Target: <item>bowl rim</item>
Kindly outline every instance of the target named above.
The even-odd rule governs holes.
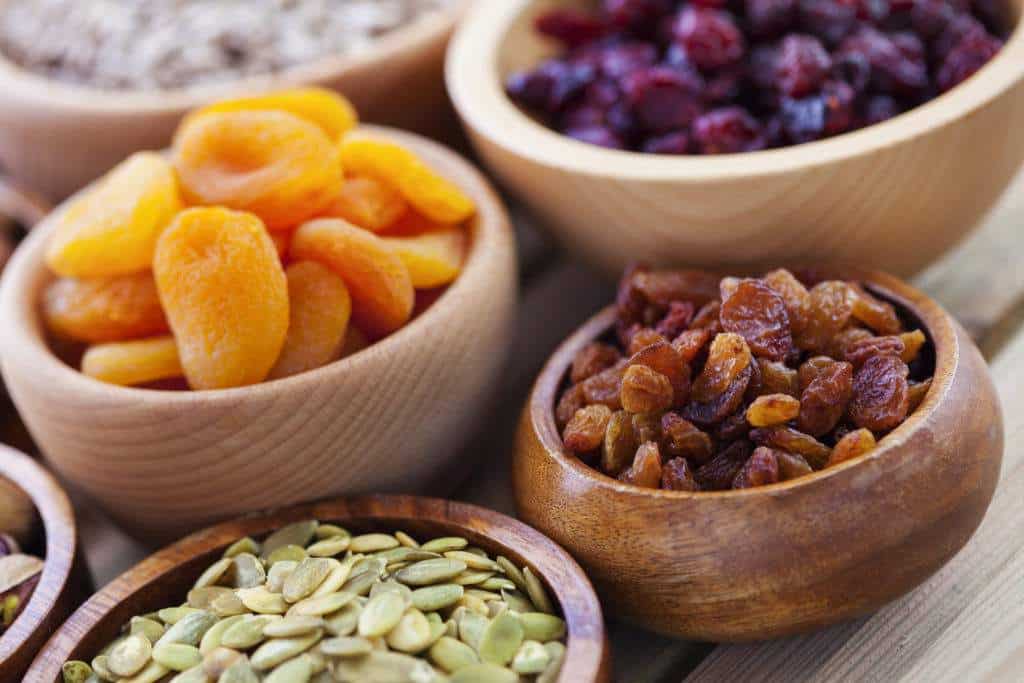
[[[282,89],[304,84],[324,83],[348,73],[371,68],[401,55],[420,51],[450,33],[471,4],[471,0],[454,0],[451,7],[429,12],[406,25],[392,30],[375,39],[363,50],[350,54],[330,54],[271,73],[246,77],[202,86],[157,90],[132,89],[118,90],[65,82],[25,69],[0,52],[0,80],[5,91],[5,98],[34,102],[51,110],[59,110],[69,115],[94,115],[155,114],[192,109],[214,100]]]
[[[368,495],[344,498],[334,498],[239,517],[195,532],[147,557],[115,578],[81,605],[41,648],[29,670],[39,675],[47,670],[55,657],[64,661],[88,633],[122,604],[147,588],[166,580],[182,565],[223,550],[233,541],[246,535],[263,536],[288,523],[313,518],[323,522],[372,526],[395,525],[411,521],[456,529],[468,536],[485,539],[494,546],[520,557],[537,572],[561,607],[567,624],[566,655],[559,681],[565,681],[567,672],[580,677],[573,680],[596,680],[608,663],[609,654],[601,606],[592,583],[575,559],[557,543],[525,523],[496,511],[467,503],[436,498],[404,495]]]
[[[876,448],[868,453],[795,479],[747,489],[731,489],[723,491],[678,491],[643,488],[621,482],[585,464],[565,449],[555,421],[554,411],[560,387],[575,355],[583,346],[609,331],[615,318],[615,304],[604,308],[584,323],[561,344],[548,360],[537,379],[526,404],[530,423],[546,456],[567,474],[586,477],[605,490],[617,494],[668,500],[706,500],[783,495],[800,490],[859,466],[885,458],[889,452],[901,448],[914,438],[919,427],[925,426],[930,412],[941,403],[950,391],[961,364],[962,347],[952,317],[936,302],[919,290],[895,277],[879,271],[839,265],[815,269],[815,274],[822,274],[826,278],[859,281],[871,292],[907,311],[919,321],[935,352],[935,366],[931,387],[919,406],[903,423],[880,439]]]
[[[513,23],[539,0],[506,0],[502,2],[480,2],[468,11],[457,29],[448,50],[445,73],[449,94],[463,122],[481,137],[510,156],[582,176],[643,182],[700,183],[714,180],[733,181],[754,176],[765,177],[821,167],[840,161],[864,158],[888,148],[923,137],[981,109],[1024,80],[1024,8],[1018,7],[1018,18],[1001,51],[977,73],[953,89],[888,121],[819,141],[770,150],[715,156],[669,156],[607,149],[575,140],[544,126],[511,101],[505,93],[499,63],[499,53]]]
[[[500,254],[504,232],[513,239],[506,207],[487,178],[461,155],[441,144],[416,134],[388,127],[362,124],[360,130],[406,145],[433,166],[449,167],[451,171],[438,170],[460,185],[476,203],[476,212],[468,227],[471,232],[470,246],[459,276],[419,315],[395,332],[352,355],[304,373],[247,386],[212,390],[166,391],[113,385],[88,377],[56,356],[48,345],[37,303],[24,298],[41,289],[32,284],[40,278],[49,278],[43,258],[45,243],[53,230],[55,217],[91,184],[66,200],[32,230],[10,259],[0,279],[0,327],[11,332],[0,336],[0,364],[19,362],[36,369],[39,376],[50,378],[68,391],[100,404],[127,402],[166,406],[192,406],[198,399],[205,405],[231,405],[241,398],[270,398],[294,391],[312,391],[318,385],[357,364],[365,364],[402,351],[425,328],[460,315],[460,302],[489,271],[492,260]]]
[[[73,580],[76,558],[80,547],[74,510],[66,493],[54,476],[29,456],[6,445],[0,443],[0,476],[9,480],[29,496],[42,522],[42,531],[45,537],[45,553],[43,569],[37,586],[19,616],[0,638],[0,663],[6,660],[40,628],[62,597],[69,582]]]

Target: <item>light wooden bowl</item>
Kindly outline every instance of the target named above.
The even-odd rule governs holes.
[[[487,181],[468,162],[437,144],[408,133],[367,127],[410,148],[472,196],[479,209],[471,224],[472,242],[462,274],[430,308],[395,334],[350,357],[305,374],[245,388],[202,392],[167,392],[116,387],[90,379],[59,360],[48,347],[38,311],[40,292],[52,280],[42,256],[56,223],[45,219],[22,244],[5,271],[0,293],[0,360],[11,396],[41,450],[66,479],[89,494],[132,534],[151,543],[165,541],[211,522],[251,511],[349,493],[443,491],[455,484],[450,471],[466,464],[467,453],[459,453],[482,420],[509,348],[517,293],[514,238],[505,209]]]
[[[561,608],[568,627],[567,652],[559,682],[566,683],[584,682],[605,683],[610,677],[610,659],[600,607],[589,581],[575,561],[561,548],[531,528],[504,515],[476,506],[437,499],[402,496],[372,496],[324,502],[237,520],[201,531],[163,550],[121,575],[75,612],[39,653],[26,679],[39,683],[60,682],[60,666],[69,659],[89,659],[117,635],[121,625],[134,615],[179,602],[201,572],[240,536],[261,536],[288,523],[311,518],[338,523],[352,530],[406,531],[416,536],[460,535],[492,553],[504,554],[519,565],[527,565],[536,570]]]
[[[773,638],[810,630],[868,613],[915,588],[956,554],[981,522],[997,483],[1003,451],[1003,427],[1000,407],[986,365],[965,331],[931,299],[892,276],[845,268],[839,276],[865,282],[871,290],[916,318],[934,345],[937,359],[932,388],[920,408],[867,455],[796,480],[749,490],[691,493],[643,489],[625,485],[586,466],[564,450],[553,416],[555,400],[574,355],[586,344],[610,330],[616,312],[609,308],[586,323],[557,350],[540,375],[525,410],[518,437],[513,477],[519,515],[572,553],[592,578],[608,610],[658,632],[699,640],[742,641]]]
[[[443,83],[444,54],[454,26],[471,0],[458,0],[449,11],[433,15],[383,36],[369,49],[352,56],[328,57],[272,75],[199,88],[162,91],[110,91],[58,82],[29,72],[0,56],[0,163],[19,181],[54,200],[63,198],[104,173],[134,151],[166,147],[181,117],[192,108],[218,99],[255,92],[314,85],[338,90],[353,100],[365,121],[413,130],[434,137],[444,137],[457,127]]]
[[[35,655],[54,631],[92,591],[90,577],[82,556],[74,513],[70,502],[58,482],[44,469],[28,456],[0,444],[0,476],[15,483],[26,492],[38,511],[42,522],[41,537],[37,544],[26,547],[26,551],[44,554],[45,564],[40,580],[30,600],[20,615],[0,638],[0,681],[30,680],[21,678]]]
[[[578,142],[544,127],[519,109],[503,92],[505,77],[557,52],[557,46],[535,35],[531,23],[538,14],[553,6],[594,4],[592,0],[509,0],[478,3],[463,21],[449,50],[446,71],[449,92],[476,148],[495,176],[543,218],[566,247],[615,278],[630,260],[677,265],[679,258],[694,266],[764,266],[781,262],[861,262],[898,274],[911,274],[934,260],[964,237],[996,201],[1024,159],[1024,137],[1016,133],[1024,108],[1024,32],[1018,29],[998,56],[976,76],[944,96],[889,122],[820,142],[783,149],[718,157],[669,157],[608,150]],[[1024,0],[1011,0],[1018,18]]]

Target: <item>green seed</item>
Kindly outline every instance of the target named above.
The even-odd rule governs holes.
[[[232,558],[242,553],[246,553],[254,555],[259,554],[259,546],[253,538],[247,536],[240,539],[229,546],[225,551],[223,557]]]
[[[469,665],[460,669],[452,675],[449,683],[518,683],[518,676],[510,670],[488,663]]]
[[[235,624],[244,619],[247,615],[236,615],[222,619],[209,628],[203,636],[199,645],[200,652],[205,656],[221,646],[224,633]]]
[[[82,661],[73,660],[65,663],[62,667],[62,671],[63,683],[85,683],[93,674],[92,668],[86,663]]]
[[[486,571],[465,571],[453,579],[454,583],[465,586],[476,585],[481,584],[494,576],[494,572]]]
[[[312,557],[333,557],[342,553],[348,549],[351,539],[347,536],[337,536],[322,540],[309,546],[307,550],[308,555]]]
[[[349,578],[342,587],[341,591],[356,595],[365,596],[370,590],[379,577],[379,573],[372,570],[368,571],[364,571]]]
[[[370,599],[360,615],[358,625],[358,631],[361,636],[368,637],[383,636],[393,629],[402,617],[408,603],[402,595],[394,592],[383,592]]]
[[[321,539],[325,539],[335,537],[351,537],[350,532],[342,527],[332,524],[320,524],[317,528],[315,534],[316,538]]]
[[[217,622],[217,618],[214,614],[203,611],[197,611],[187,615],[170,627],[159,640],[157,644],[166,643],[182,643],[190,645],[197,645],[205,633]]]
[[[265,586],[270,592],[279,593],[283,590],[284,583],[298,565],[298,562],[290,561],[282,561],[272,565],[266,575],[266,579]]]
[[[479,570],[491,572],[498,572],[500,569],[497,563],[486,556],[482,557],[474,553],[463,551],[449,551],[444,553],[444,556],[449,558],[463,561],[469,569]]]
[[[264,679],[264,683],[307,683],[312,675],[313,664],[309,658],[304,656],[299,656],[284,663],[278,666]]]
[[[399,541],[392,535],[379,533],[373,533],[352,537],[349,546],[349,550],[354,553],[368,553],[395,548],[400,545]]]
[[[554,614],[554,608],[542,583],[529,567],[523,567],[523,574],[526,584],[527,594],[536,607],[538,611],[550,614]]]
[[[336,592],[341,589],[348,578],[355,561],[354,557],[350,557],[343,561],[339,561],[330,557],[327,561],[331,564],[331,569],[327,576],[316,590],[313,592],[311,597],[318,597]]]
[[[397,572],[396,578],[401,582],[411,586],[422,586],[451,581],[460,574],[466,570],[466,565],[462,561],[445,558],[438,558],[418,562]]]
[[[245,650],[254,647],[265,640],[264,628],[270,621],[264,617],[248,616],[227,629],[221,637],[221,646],[239,650]]]
[[[320,558],[307,558],[302,560],[286,580],[283,587],[283,598],[290,603],[295,603],[312,594],[320,585],[328,575],[334,566],[328,559]]]
[[[475,612],[465,611],[458,622],[459,632],[459,639],[468,645],[476,651],[479,651],[479,647],[484,631],[489,626],[489,620],[485,617]]]
[[[157,613],[161,621],[168,625],[173,625],[184,618],[187,615],[202,611],[191,607],[184,606],[182,607],[174,607],[162,609]]]
[[[317,616],[293,615],[266,624],[262,633],[267,637],[292,637],[305,635],[325,626],[324,620]]]
[[[502,599],[507,603],[510,610],[521,613],[534,612],[535,608],[533,604],[526,595],[516,590],[501,589],[501,593]]]
[[[547,650],[541,643],[534,640],[526,640],[522,644],[512,660],[511,668],[517,673],[526,675],[543,673],[550,662],[551,657]]]
[[[354,632],[357,627],[361,607],[354,602],[347,605],[341,609],[325,617],[326,625],[326,629],[332,636],[347,636]]]
[[[356,597],[353,593],[343,591],[319,597],[308,598],[293,605],[288,611],[288,616],[324,616],[338,611]]]
[[[447,673],[453,673],[465,667],[479,663],[476,653],[469,645],[450,637],[444,636],[437,641],[431,648],[428,654],[431,661]]]
[[[522,593],[527,594],[526,581],[520,569],[507,558],[503,556],[497,556],[496,561],[502,571],[515,585]]]
[[[257,614],[284,614],[289,607],[282,595],[278,593],[273,593],[263,586],[245,589],[238,589],[237,595],[248,609]]]
[[[325,655],[332,657],[356,657],[368,654],[374,649],[370,641],[361,637],[337,637],[322,641],[319,647],[321,652]]]
[[[465,590],[462,586],[454,584],[439,584],[413,590],[411,596],[412,604],[418,609],[425,612],[431,612],[445,608],[455,604],[463,597]]]
[[[524,612],[517,616],[523,628],[524,636],[527,640],[539,641],[543,643],[563,639],[566,634],[566,625],[564,620],[556,616],[538,612]]]
[[[334,672],[337,680],[346,681],[360,681],[384,683],[414,681],[427,683],[439,680],[437,674],[427,661],[409,655],[384,651],[375,650],[362,657],[336,659]]]
[[[254,554],[243,552],[233,557],[231,566],[227,571],[224,578],[227,584],[235,588],[247,588],[262,585],[266,580],[266,572],[262,563]]]
[[[280,548],[287,546],[305,547],[313,537],[319,525],[315,520],[308,520],[286,526],[271,534],[264,542],[262,547],[261,558],[268,561],[272,553]]]
[[[412,548],[416,548],[420,547],[418,542],[412,537],[408,534],[401,531],[399,531],[394,534],[396,538],[403,546]]]
[[[91,667],[95,674],[105,681],[114,681],[118,680],[119,676],[110,670],[107,663],[108,659],[107,655],[103,654],[96,656],[91,662]]]
[[[232,564],[232,558],[221,558],[205,570],[196,581],[193,588],[201,588],[216,585],[224,575]]]
[[[550,661],[544,672],[537,677],[536,683],[555,683],[560,673],[565,656],[566,648],[561,642],[551,642],[544,645],[550,657]]]
[[[170,670],[154,661],[150,661],[140,672],[131,677],[119,679],[118,683],[155,683],[168,674]]]
[[[248,658],[241,656],[236,659],[232,664],[223,671],[217,679],[217,683],[259,683],[259,679]]]
[[[181,672],[185,671],[201,664],[203,658],[199,650],[194,646],[178,643],[162,643],[153,648],[152,656],[154,661],[169,670]]]
[[[178,674],[171,679],[169,683],[209,683],[209,678],[200,664]]]
[[[462,550],[468,546],[468,540],[458,537],[441,537],[425,543],[420,546],[423,551],[434,552],[442,554],[446,552],[457,550]]]
[[[322,631],[318,630],[308,635],[292,638],[273,639],[263,643],[252,655],[250,660],[253,668],[259,671],[265,671],[271,669],[288,660],[306,651],[318,642],[322,636]]]
[[[390,649],[411,654],[415,654],[425,649],[430,645],[432,631],[430,623],[421,611],[411,608],[404,613],[395,627],[387,634],[386,641]]]
[[[516,584],[511,580],[498,576],[494,576],[479,584],[480,588],[491,591],[512,590],[516,590]]]
[[[504,666],[511,661],[523,642],[524,630],[517,617],[509,613],[504,613],[493,619],[484,630],[479,643],[478,650],[482,661]]]
[[[130,621],[129,632],[132,634],[142,634],[152,643],[156,642],[164,633],[164,626],[157,621],[143,617],[133,617]]]

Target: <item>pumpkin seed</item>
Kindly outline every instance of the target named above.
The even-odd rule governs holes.
[[[246,613],[247,609],[238,595],[233,592],[221,594],[214,598],[210,606],[210,610],[219,617],[226,617],[238,615]]]
[[[204,672],[210,677],[215,679],[219,677],[239,660],[246,658],[241,653],[224,647],[219,647],[208,653],[204,653],[203,663],[202,664]]]
[[[346,581],[355,562],[354,557],[351,557],[342,562],[332,558],[328,559],[331,569],[326,578],[321,583],[313,593],[311,597],[317,597],[336,592],[341,589]]]
[[[373,598],[379,593],[391,591],[402,595],[408,605],[411,603],[412,590],[406,586],[390,579],[373,584],[368,597]]]
[[[205,570],[196,581],[193,588],[201,588],[216,585],[233,563],[231,558],[221,558]]]
[[[88,679],[94,675],[91,667],[83,661],[73,660],[65,663],[62,667],[62,671],[63,683],[85,683]]]
[[[561,671],[566,651],[566,647],[561,643],[556,641],[547,643],[544,646],[550,657],[550,661],[546,669],[536,678],[536,683],[555,683]]]
[[[496,561],[502,571],[516,586],[523,594],[527,593],[526,582],[525,578],[520,569],[507,558],[503,556],[497,556]]]
[[[481,570],[485,571],[494,572],[500,571],[498,564],[493,560],[485,556],[481,556],[471,552],[463,551],[449,551],[444,553],[444,556],[449,558],[463,561],[469,569]]]
[[[201,664],[176,675],[171,679],[169,683],[208,683],[209,679],[205,672]]]
[[[552,658],[542,643],[533,640],[526,640],[522,644],[512,660],[511,669],[517,673],[526,675],[543,673]]]
[[[240,539],[229,546],[225,551],[223,557],[232,558],[240,554],[245,553],[255,555],[260,552],[259,544],[253,539],[247,536]]]
[[[187,595],[187,602],[189,607],[208,611],[212,611],[212,605],[215,599],[220,596],[226,594],[234,597],[234,592],[230,588],[219,586],[203,586],[205,587],[193,588]]]
[[[360,615],[358,625],[359,635],[366,637],[383,636],[396,626],[401,618],[407,606],[407,600],[398,593],[386,591],[370,599]]]
[[[539,612],[525,612],[518,614],[518,618],[523,628],[525,639],[534,640],[544,643],[559,640],[566,636],[566,622],[557,616]]]
[[[266,637],[293,637],[307,634],[325,626],[325,621],[321,618],[316,616],[292,615],[276,621],[269,623],[264,626],[263,633]]]
[[[362,596],[367,594],[380,576],[377,572],[371,570],[362,572],[351,577],[346,582],[342,587],[341,591]]]
[[[494,576],[494,572],[486,571],[465,571],[453,579],[454,583],[465,586],[481,584]]]
[[[281,594],[273,592],[264,587],[257,587],[237,590],[237,595],[249,610],[257,614],[283,614],[287,611],[289,606]]]
[[[263,543],[260,557],[264,560],[269,560],[271,553],[280,548],[287,546],[294,546],[303,547],[307,545],[314,535],[319,525],[316,520],[307,520],[283,527],[268,536]]]
[[[203,658],[199,650],[194,646],[178,643],[162,643],[153,648],[152,655],[153,660],[169,670],[181,672],[185,671],[201,664]]]
[[[18,553],[14,553],[0,557],[0,594],[6,593],[13,590],[27,581],[43,572],[44,564],[43,560],[33,556]]]
[[[295,603],[312,594],[329,574],[333,566],[329,560],[322,558],[307,558],[302,560],[286,580],[283,587],[283,598],[290,603]]]
[[[156,642],[164,633],[164,626],[158,622],[144,617],[133,617],[129,623],[129,632],[132,634],[142,634],[152,643]]]
[[[476,651],[479,651],[479,647],[484,631],[490,623],[487,618],[474,612],[466,611],[458,622],[459,632],[459,639],[468,645]]]
[[[487,616],[492,619],[505,612],[510,611],[507,604],[502,601],[492,601],[486,603],[488,610]]]
[[[239,650],[244,650],[254,647],[265,640],[264,629],[269,622],[266,618],[249,615],[236,623],[224,632],[221,638],[221,646]]]
[[[281,561],[270,567],[266,575],[267,576],[265,584],[268,591],[279,593],[283,590],[284,583],[298,565],[298,562],[288,561]]]
[[[142,670],[150,660],[152,652],[152,645],[149,639],[141,634],[132,634],[121,640],[109,653],[106,660],[107,668],[113,673],[120,677],[128,677],[133,676]]]
[[[310,634],[293,638],[283,638],[266,641],[255,650],[250,659],[252,667],[259,672],[271,669],[288,660],[306,651],[318,642],[322,636],[322,631],[318,630]]]
[[[486,602],[501,601],[501,596],[497,593],[475,588],[465,589],[465,594]]]
[[[225,579],[233,588],[247,588],[261,585],[266,581],[267,575],[262,563],[255,555],[247,552],[242,552],[232,558],[232,564],[225,574]]]
[[[494,576],[478,585],[482,589],[491,591],[512,590],[516,590],[516,584],[511,580],[498,576]]]
[[[141,671],[130,677],[119,679],[118,683],[155,683],[168,674],[170,670],[155,661],[150,661]]]
[[[245,618],[246,615],[235,615],[220,620],[210,627],[203,636],[199,645],[200,652],[205,656],[220,647],[223,635],[230,627]]]
[[[319,539],[325,539],[335,537],[351,537],[350,532],[342,527],[332,524],[319,524],[315,532],[315,537]]]
[[[296,545],[288,545],[275,549],[269,556],[266,561],[269,567],[277,563],[283,561],[300,562],[307,557],[307,553],[303,547]]]
[[[375,553],[373,557],[384,561],[388,566],[392,566],[401,562],[414,562],[429,559],[434,559],[442,556],[437,553],[429,552],[416,548],[412,548],[401,546],[399,547]]]
[[[327,631],[334,636],[346,636],[354,632],[357,627],[359,615],[361,611],[361,607],[354,602],[347,605],[340,610],[325,617]]]
[[[533,612],[535,607],[526,595],[516,590],[502,589],[501,593],[503,600],[509,607],[509,609],[520,613]]]
[[[394,535],[402,546],[413,548],[417,548],[421,546],[415,539],[408,534],[402,531],[397,531]]]
[[[464,562],[447,558],[438,558],[418,562],[397,572],[396,578],[401,582],[411,586],[422,586],[451,581],[467,569]]]
[[[312,557],[333,557],[346,551],[350,544],[350,537],[346,536],[336,536],[319,541],[307,548],[307,554]]]
[[[468,610],[484,616],[489,616],[489,609],[486,603],[476,597],[469,595],[464,595],[460,602],[461,605],[465,606]]]
[[[538,611],[550,614],[554,614],[554,608],[542,583],[529,567],[523,567],[523,575],[526,585],[526,592],[530,599],[534,604]]]
[[[344,591],[323,596],[308,598],[293,605],[288,611],[288,616],[324,616],[337,611],[353,600],[356,596],[352,593]]]
[[[214,614],[203,611],[193,611],[172,625],[156,643],[181,643],[191,645],[197,645],[205,633],[217,622],[217,618]]]
[[[278,666],[264,679],[264,683],[307,683],[312,675],[313,665],[309,658],[303,655],[290,660]]]
[[[216,683],[259,683],[259,679],[249,659],[244,656],[239,656],[219,677]]]
[[[421,611],[411,607],[402,616],[397,624],[386,636],[386,642],[391,649],[410,654],[415,654],[425,649],[430,645],[432,631],[430,623]]]
[[[336,637],[321,642],[319,647],[321,652],[325,655],[333,657],[355,657],[365,655],[373,651],[373,647],[370,641],[361,637]]]
[[[436,671],[424,660],[405,654],[374,650],[363,657],[339,659],[335,663],[334,673],[336,680],[348,683],[407,683],[411,681],[419,683],[429,683],[440,680]]]
[[[430,649],[428,656],[431,661],[447,673],[453,673],[464,667],[479,663],[476,653],[469,645],[448,636],[443,636]]]
[[[465,589],[461,586],[456,584],[438,584],[417,589],[411,592],[412,605],[423,612],[431,612],[448,607],[456,603],[463,597]]]
[[[157,613],[161,621],[168,625],[173,625],[188,615],[202,610],[185,606],[175,607],[162,609]]]
[[[353,575],[358,575],[362,573],[372,573],[379,577],[385,572],[388,563],[384,559],[377,557],[371,557],[361,556],[353,567],[352,572]]]
[[[441,537],[429,541],[421,545],[420,548],[425,551],[434,552],[441,554],[451,551],[464,549],[469,545],[466,539],[459,537]]]
[[[102,679],[106,681],[115,681],[120,677],[109,669],[107,664],[108,658],[104,653],[96,656],[91,662],[91,667],[94,673]]]
[[[513,672],[497,665],[486,663],[469,665],[460,669],[449,679],[449,683],[518,683],[518,676]]]
[[[379,533],[372,533],[352,537],[349,546],[349,550],[354,553],[368,553],[395,548],[400,545],[399,541],[392,535]]]
[[[504,613],[491,620],[483,632],[477,649],[482,661],[504,666],[510,662],[522,644],[524,637],[524,630],[518,618],[512,614]]]

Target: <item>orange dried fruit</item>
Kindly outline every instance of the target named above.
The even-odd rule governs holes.
[[[358,124],[358,114],[349,100],[334,91],[320,88],[303,88],[276,92],[261,95],[220,101],[197,110],[186,119],[186,123],[204,114],[259,110],[264,111],[280,111],[289,113],[316,125],[332,140],[338,140]]]
[[[381,231],[383,235],[392,236],[415,236],[450,229],[450,225],[433,221],[410,207],[401,217],[386,229]]]
[[[344,281],[352,297],[353,319],[360,329],[373,337],[383,336],[398,329],[409,320],[414,305],[415,293],[408,269],[384,240],[341,219],[318,219],[303,224],[294,235],[291,248],[291,257],[296,260],[311,260],[319,262],[328,267]]]
[[[108,383],[123,386],[133,386],[171,378],[181,377],[183,373],[175,340],[170,335],[148,339],[101,344],[89,347],[83,356],[81,366],[83,374]]]
[[[179,128],[174,141],[174,161],[186,200],[191,204],[214,205],[251,212],[259,216],[270,230],[287,229],[321,213],[333,200],[343,179],[336,147],[319,127],[292,114],[280,111],[253,111],[243,110],[208,114],[191,118]]]
[[[786,394],[770,394],[757,397],[746,410],[746,420],[752,427],[768,427],[783,424],[799,416],[801,404],[799,400]]]
[[[272,233],[270,235],[280,259],[284,262],[286,261],[289,251],[293,233],[290,231],[280,231]]]
[[[408,270],[414,287],[418,289],[434,288],[453,282],[460,272],[464,257],[466,237],[464,232],[460,227],[443,231],[407,237],[386,237],[382,238],[400,258]]]
[[[273,243],[260,220],[254,215],[222,208],[195,208],[183,211],[159,239],[154,260],[154,272],[160,297],[178,345],[185,374],[192,389],[216,389],[256,384],[264,379],[279,356],[288,330],[289,307],[286,277]]]
[[[436,173],[412,152],[395,143],[362,135],[349,135],[344,138],[340,146],[342,163],[348,173],[371,177],[391,185],[400,192],[411,205],[428,218],[441,223],[456,224],[465,221],[476,211],[473,201],[453,183]]]
[[[397,223],[408,211],[408,204],[402,195],[390,185],[369,177],[348,177],[341,185],[333,202],[324,211],[323,216],[342,218],[359,227],[378,233],[386,230]]]
[[[566,447],[573,452],[584,453],[595,450],[602,445],[608,425],[612,417],[612,410],[606,406],[597,404],[585,407],[577,411],[569,421],[563,432],[563,440]]]
[[[291,265],[286,270],[290,316],[287,336],[279,357],[268,375],[268,380],[287,377],[320,367],[336,360],[340,355],[345,339],[351,311],[351,302],[347,287],[341,279],[325,266],[313,261],[303,261]]]
[[[56,229],[47,249],[46,261],[51,270],[64,277],[105,277],[129,274],[147,270],[151,267],[155,245],[160,234],[182,207],[174,170],[164,157],[156,153],[142,152],[129,157],[71,203],[55,217]]]
[[[829,467],[860,456],[869,452],[875,448],[877,443],[873,433],[867,429],[858,429],[847,434],[837,443],[828,462]]]
[[[55,334],[78,341],[99,343],[130,340],[162,334],[169,330],[152,273],[148,272],[104,278],[71,279],[65,278],[54,280],[43,293],[42,312],[48,328]]]

